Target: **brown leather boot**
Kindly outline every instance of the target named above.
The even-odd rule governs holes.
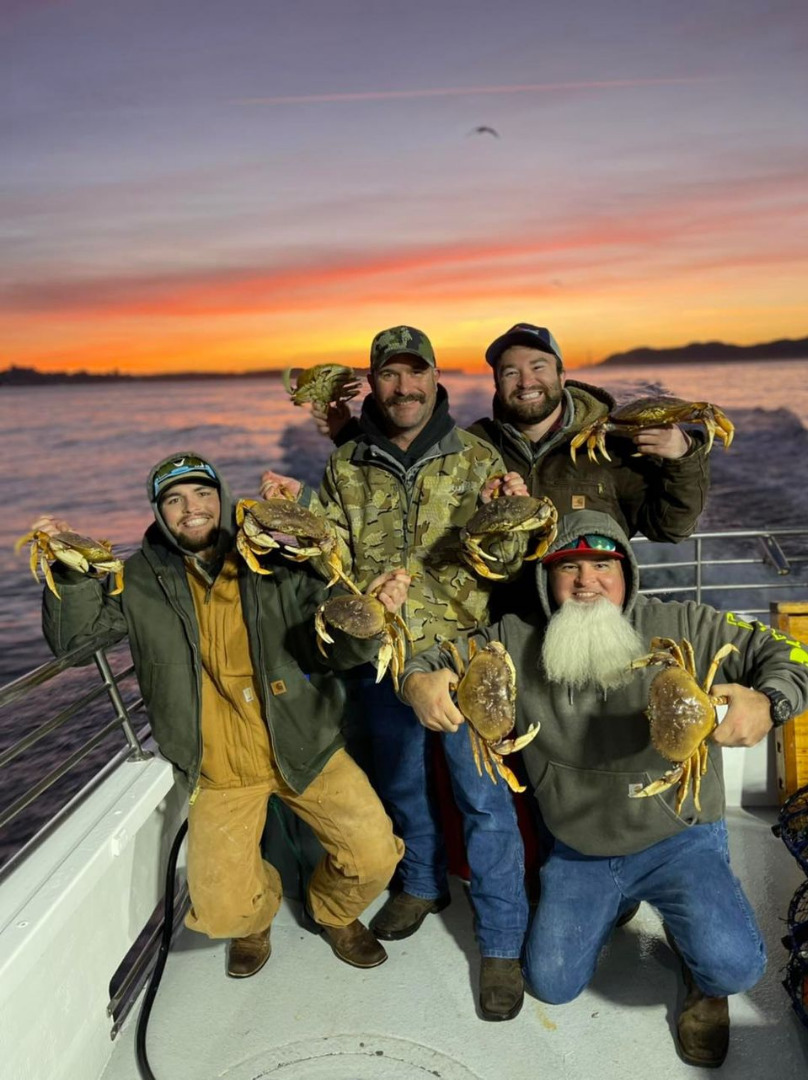
[[[227,975],[234,978],[247,978],[259,972],[271,955],[270,932],[268,928],[266,931],[231,940],[228,947],[227,964]]]
[[[687,993],[677,1020],[677,1042],[680,1055],[687,1064],[708,1068],[716,1068],[722,1065],[727,1055],[729,1042],[729,1020],[728,999],[724,997],[710,997],[704,994],[696,984],[693,976],[667,926],[663,924],[665,935],[670,946],[680,960]]]
[[[370,922],[370,928],[377,938],[384,940],[400,940],[408,937],[418,930],[428,914],[440,912],[450,904],[450,898],[448,894],[432,899],[419,898],[403,891],[390,896],[383,906]]]
[[[694,983],[686,997],[677,1021],[678,1046],[683,1060],[689,1064],[709,1068],[716,1068],[722,1065],[727,1055],[729,1042],[729,1018],[728,1001],[726,997],[707,997]]]
[[[386,951],[369,929],[357,919],[352,922],[344,927],[335,927],[319,924],[320,932],[328,939],[336,956],[351,966],[364,969],[377,967],[388,959]]]
[[[524,998],[524,985],[519,959],[483,957],[481,965],[479,1002],[483,1019],[491,1021],[505,1021],[514,1018],[520,1011]]]

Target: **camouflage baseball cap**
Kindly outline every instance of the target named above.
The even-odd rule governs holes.
[[[436,367],[435,355],[430,341],[423,332],[413,327],[401,325],[387,329],[377,334],[372,341],[370,353],[370,371],[377,371],[397,355],[408,355],[420,358],[432,367]]]

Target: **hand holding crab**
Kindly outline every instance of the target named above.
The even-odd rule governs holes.
[[[398,569],[376,577],[370,584],[365,594],[342,595],[330,598],[319,607],[314,618],[319,650],[326,656],[324,644],[333,644],[334,640],[327,630],[328,625],[358,639],[380,638],[380,643],[377,660],[377,683],[381,680],[389,666],[394,686],[398,691],[398,678],[406,660],[406,642],[413,640],[404,621],[398,613],[406,599],[411,577],[404,569]]]
[[[32,523],[31,530],[16,542],[14,550],[19,551],[26,542],[31,544],[30,568],[35,580],[39,581],[38,568],[44,577],[48,587],[59,600],[60,595],[54,582],[50,566],[51,560],[58,560],[72,569],[99,577],[113,572],[115,579],[115,586],[110,595],[115,595],[123,591],[123,561],[113,555],[111,542],[104,540],[98,540],[73,532],[67,522],[50,515],[43,515]]]

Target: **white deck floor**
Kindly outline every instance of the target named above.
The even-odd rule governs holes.
[[[224,973],[225,947],[183,930],[170,956],[149,1025],[148,1048],[151,1067],[158,1080],[260,1080],[430,1080],[540,1080],[641,1080],[692,1077],[702,1072],[679,1061],[671,1033],[682,988],[678,965],[663,940],[658,915],[644,904],[633,922],[613,935],[591,987],[572,1004],[549,1007],[528,996],[520,1016],[507,1023],[482,1023],[476,1012],[477,955],[471,931],[471,913],[461,882],[452,884],[453,903],[442,914],[428,918],[416,936],[388,946],[389,962],[366,973],[337,961],[325,941],[298,927],[296,905],[285,902],[272,929],[273,955],[263,971],[249,980],[229,980]],[[732,1041],[722,1075],[735,1080],[808,1076],[808,1030],[800,1024],[780,983],[786,952],[781,943],[789,901],[804,875],[782,843],[770,833],[774,812],[732,810],[729,816],[733,864],[757,911],[769,948],[768,974],[752,992],[731,999]],[[138,1078],[134,1046],[135,1011],[120,1034],[104,1080]]]

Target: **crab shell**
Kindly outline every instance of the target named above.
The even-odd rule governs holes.
[[[505,496],[494,498],[475,512],[461,531],[461,553],[465,561],[480,575],[493,579],[501,579],[503,575],[493,573],[482,560],[496,561],[485,547],[499,537],[522,532],[538,532],[542,534],[533,553],[524,557],[526,561],[542,558],[555,538],[557,531],[558,512],[550,499],[527,496]]]
[[[538,734],[539,724],[532,724],[526,734],[515,739],[507,738],[515,726],[516,672],[510,656],[501,641],[491,641],[482,650],[478,650],[473,638],[469,644],[469,662],[465,668],[455,645],[449,640],[440,647],[449,657],[460,678],[454,689],[458,708],[468,722],[468,734],[477,771],[482,777],[483,769],[495,784],[497,774],[503,778],[511,789],[517,792],[525,790],[511,769],[504,764],[502,756],[522,749]]]
[[[710,450],[717,436],[727,449],[733,441],[735,428],[724,412],[717,406],[708,402],[691,402],[672,396],[657,396],[637,399],[619,407],[579,432],[570,442],[570,454],[575,462],[578,447],[586,443],[589,459],[596,462],[598,450],[607,460],[611,459],[605,447],[605,434],[610,431],[628,437],[632,436],[648,428],[667,426],[679,423],[702,423],[707,432],[707,449]]]
[[[55,585],[49,565],[50,561],[56,559],[71,568],[86,574],[92,571],[101,576],[111,573],[115,575],[115,586],[110,595],[118,595],[123,589],[123,561],[113,555],[111,542],[104,540],[98,540],[68,530],[51,535],[43,531],[33,531],[20,538],[14,546],[17,551],[26,543],[31,543],[30,567],[35,580],[39,581],[37,566],[42,573],[49,588],[59,600],[60,595]]]
[[[280,497],[267,500],[240,500],[236,508],[237,521],[249,538],[261,548],[268,539],[267,549],[278,546],[277,542],[265,535],[271,532],[278,532],[298,538],[305,538],[314,542],[321,542],[333,539],[330,529],[325,519],[302,507],[297,503],[288,499]]]
[[[511,732],[515,724],[516,688],[516,675],[513,663],[504,646],[495,640],[474,654],[456,689],[458,708],[483,739],[495,743],[502,740]]]
[[[332,644],[334,640],[326,630],[326,623],[350,636],[364,640],[379,637],[381,641],[377,661],[377,683],[381,680],[389,666],[394,687],[398,691],[398,678],[406,660],[406,641],[413,641],[410,632],[404,621],[398,614],[390,612],[376,596],[365,595],[344,595],[333,597],[321,604],[315,615],[315,625],[318,647],[322,654],[326,655],[323,643]]]
[[[352,368],[336,364],[320,364],[299,372],[294,387],[291,381],[292,368],[286,369],[282,377],[284,386],[294,405],[299,406],[307,402],[316,403],[324,407],[333,401],[350,400],[360,391],[358,387],[348,385],[357,382],[356,375]]]
[[[660,793],[678,782],[675,811],[679,813],[688,792],[692,786],[694,806],[700,812],[700,785],[709,765],[706,740],[717,725],[715,706],[726,702],[726,698],[709,695],[719,665],[729,653],[738,651],[734,645],[727,643],[715,653],[702,686],[696,680],[694,651],[687,638],[678,643],[668,638],[654,638],[651,642],[651,653],[632,662],[633,669],[659,664],[664,665],[651,684],[646,714],[649,720],[651,742],[655,750],[675,767],[630,797],[645,797]]]
[[[667,667],[657,674],[650,687],[649,700],[646,714],[649,720],[651,741],[655,749],[671,763],[679,764],[689,758],[716,726],[715,709],[709,697],[698,684],[682,667]]]

